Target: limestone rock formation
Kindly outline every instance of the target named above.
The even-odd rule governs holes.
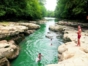
[[[12,26],[8,25],[10,26],[7,26],[3,27],[5,26],[0,26],[0,38],[4,38],[4,37],[16,35],[20,33],[21,32],[23,32],[28,29],[28,27],[22,26],[12,25],[14,26],[10,25]]]
[[[36,24],[30,23],[18,23],[21,25],[28,27],[28,29],[32,30],[40,28],[40,26]]]
[[[82,29],[83,31],[82,30],[82,35],[80,40],[81,42],[81,46],[76,46],[77,44],[77,29],[76,29],[73,27],[68,26],[64,26],[65,25],[69,25],[73,26],[71,25],[76,26],[75,25],[77,26],[78,24],[77,23],[74,25],[72,24],[74,23],[68,23],[60,22],[59,24],[63,25],[64,28],[65,27],[66,27],[64,33],[63,38],[66,39],[66,37],[70,39],[72,41],[68,42],[67,40],[67,42],[63,44],[58,47],[58,53],[59,51],[58,58],[59,56],[58,63],[57,64],[53,64],[47,65],[45,66],[88,66],[88,30],[84,29]]]
[[[85,46],[88,46],[87,44],[83,46],[79,47],[78,48],[74,42],[70,42],[66,43],[64,47],[66,48],[63,48],[62,44],[60,47],[59,45],[59,49],[58,53],[60,50],[61,53],[59,55],[59,60],[58,64],[52,64],[46,66],[88,66],[88,52],[86,52],[84,51],[88,48],[86,47],[85,49]],[[65,51],[61,51],[62,49],[62,47]],[[82,43],[82,45],[83,45],[83,44]],[[67,49],[68,50],[66,50],[66,49]]]
[[[37,29],[41,27],[40,26],[36,24],[30,23],[18,23],[12,22],[7,25],[0,25],[0,66],[10,66],[9,60],[7,59],[12,59],[16,58],[19,54],[19,46],[18,48],[17,44],[14,43],[19,43],[20,40],[24,38],[24,36],[31,34]]]
[[[58,31],[62,33],[64,32],[64,29],[59,25],[57,25],[53,26],[55,25],[51,25],[50,24],[49,29],[53,31],[58,32]]]
[[[12,42],[13,41],[7,42],[5,39],[4,41],[0,41],[0,57],[5,57],[9,59],[13,59],[18,56],[19,52],[19,47],[15,45],[14,41]]]
[[[1,42],[0,40],[0,66],[10,66],[10,64],[8,60],[8,59],[12,59],[16,58],[19,54],[19,47],[14,44],[16,43],[12,40],[11,39],[8,43],[6,40],[2,40]]]
[[[5,26],[1,25],[0,26],[0,38],[5,38],[5,37],[17,35],[21,33],[27,33],[28,34],[29,33],[30,34],[34,32],[34,30],[38,29],[39,27],[40,29],[40,26],[36,24],[30,23],[12,23],[10,24]],[[33,30],[33,31],[32,32],[32,30]]]

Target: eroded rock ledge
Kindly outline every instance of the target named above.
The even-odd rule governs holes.
[[[81,42],[81,46],[80,47],[75,45],[77,45],[77,28],[78,23],[75,23],[75,25],[76,27],[72,26],[72,23],[74,25],[73,23],[68,22],[68,25],[67,22],[63,22],[61,21],[60,20],[59,25],[56,25],[59,27],[63,29],[64,29],[64,33],[63,38],[66,39],[67,39],[67,38],[71,40],[67,41],[63,44],[58,47],[58,54],[59,60],[57,64],[53,64],[47,65],[45,66],[88,66],[88,39],[87,41],[88,37],[88,32],[86,24],[81,24],[80,22],[80,24],[82,27],[82,31],[83,29],[82,33]],[[85,25],[86,27],[86,29],[83,28]]]
[[[17,23],[11,22],[7,25],[0,24],[0,66],[10,66],[10,64],[9,60],[11,60],[15,58],[19,55],[19,51],[20,49],[18,45],[18,44],[21,40],[25,38],[25,36],[29,35],[35,31],[36,30],[40,28],[40,26],[36,24],[30,23]]]

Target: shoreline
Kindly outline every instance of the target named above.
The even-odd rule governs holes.
[[[11,66],[10,63],[9,59],[10,60],[13,60],[14,59],[19,55],[20,49],[18,44],[27,36],[33,33],[38,29],[40,28],[40,26],[34,23],[27,23],[19,22],[21,23],[12,22],[8,22],[8,24],[0,24],[0,65],[3,66]]]
[[[74,24],[74,23],[69,22],[59,21],[57,24],[57,26],[53,26],[53,30],[50,26],[50,29],[54,31],[55,30],[60,31],[62,28],[63,32],[63,38],[65,42],[65,43],[61,45],[58,47],[58,51],[59,53],[58,54],[59,60],[57,64],[50,64],[45,66],[88,66],[88,48],[87,50],[88,44],[88,40],[87,42],[88,36],[88,32],[86,24],[87,26],[87,24],[75,23],[75,27]],[[82,27],[82,36],[80,42],[81,40],[81,46],[76,46],[77,44],[77,25],[79,25],[80,24]],[[84,27],[86,26],[86,30]],[[58,27],[57,29],[55,28]]]

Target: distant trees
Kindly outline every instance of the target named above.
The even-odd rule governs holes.
[[[46,15],[46,9],[44,5],[46,1],[47,0],[39,0],[40,8],[41,6],[42,17],[45,17]]]
[[[47,10],[46,12],[46,16],[49,17],[55,17],[55,15],[54,11],[51,11]]]
[[[33,19],[41,19],[45,14],[46,8],[45,10],[44,4],[43,4],[45,0],[0,0],[0,19],[6,19],[15,18],[26,19],[30,19],[28,20]]]
[[[87,0],[57,0],[57,4],[55,12],[55,16],[58,18],[72,19],[85,19],[87,15],[88,11],[88,7],[87,4],[88,6],[87,2],[88,2]]]

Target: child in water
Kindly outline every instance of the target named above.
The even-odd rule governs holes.
[[[52,40],[54,38],[51,38],[51,42]],[[52,42],[51,45],[52,47]]]
[[[38,55],[38,58],[36,60],[37,62],[41,61],[41,58],[42,56],[40,52]]]

